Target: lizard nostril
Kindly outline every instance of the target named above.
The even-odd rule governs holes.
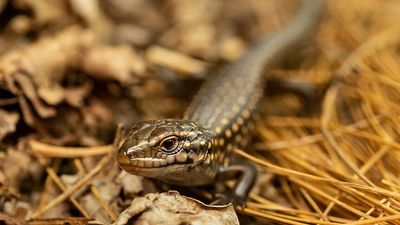
[[[119,150],[117,153],[117,157],[116,158],[118,162],[119,163],[125,165],[125,164],[129,164],[129,160],[130,162],[129,156],[126,155],[124,151]]]

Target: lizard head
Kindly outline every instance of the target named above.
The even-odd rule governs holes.
[[[200,179],[208,179],[203,176],[209,176],[210,152],[212,145],[212,136],[211,132],[199,125],[191,121],[183,120],[154,120],[150,121],[143,121],[132,125],[123,139],[117,151],[116,158],[121,168],[132,174],[159,179],[171,183],[183,185],[182,181],[187,182],[191,180],[201,183]]]

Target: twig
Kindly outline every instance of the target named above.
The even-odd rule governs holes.
[[[106,154],[112,152],[113,148],[112,145],[101,146],[91,147],[70,147],[56,146],[50,145],[34,140],[30,140],[29,143],[31,149],[33,153],[42,156],[48,157],[69,158],[83,157],[101,155]]]
[[[39,210],[33,213],[30,217],[30,219],[32,219],[36,218],[45,212],[59,204],[65,200],[74,193],[81,188],[87,186],[91,182],[94,177],[100,173],[111,160],[112,158],[111,154],[107,154],[109,155],[103,157],[100,161],[92,170],[73,185],[70,187],[57,197],[51,201],[45,206]]]

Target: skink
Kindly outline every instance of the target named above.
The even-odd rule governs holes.
[[[248,194],[256,178],[256,171],[251,164],[242,165],[231,162],[233,150],[240,145],[244,145],[251,132],[251,127],[249,127],[262,97],[265,80],[262,72],[287,54],[291,54],[290,50],[299,42],[307,37],[314,27],[319,18],[323,4],[323,0],[305,0],[293,21],[284,28],[274,33],[266,35],[248,49],[246,53],[234,63],[224,68],[220,72],[206,81],[184,114],[183,119],[164,119],[138,122],[132,125],[122,140],[116,154],[116,158],[121,168],[132,174],[154,178],[177,185],[190,186],[212,184],[226,173],[232,171],[241,173],[241,177],[237,182],[232,194],[232,201],[242,203],[246,200]]]

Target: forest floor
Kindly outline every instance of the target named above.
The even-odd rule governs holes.
[[[235,224],[238,216],[243,223],[320,224],[400,224],[400,22],[400,0],[328,0],[319,27],[302,50],[294,50],[288,60],[265,73],[278,78],[299,78],[313,85],[317,91],[311,111],[305,111],[302,99],[291,93],[266,96],[261,111],[261,120],[256,123],[253,141],[245,150],[237,149],[236,153],[257,163],[260,176],[245,208],[229,206],[207,206],[196,200],[211,201],[213,192],[206,188],[180,188],[122,172],[112,155],[118,140],[118,125],[126,126],[142,119],[179,118],[206,77],[211,76],[221,67],[237,59],[253,41],[265,33],[277,30],[292,19],[300,1],[246,0],[217,1],[101,0],[96,1],[64,0],[54,1],[0,0],[0,224],[110,224],[117,220],[119,224],[155,224],[161,221],[171,224]],[[178,188],[181,194],[169,191]]]

